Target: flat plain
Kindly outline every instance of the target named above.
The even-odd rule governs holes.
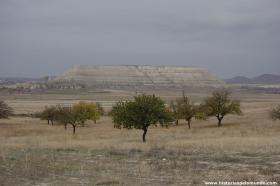
[[[185,121],[181,121],[178,126],[173,125],[168,128],[151,127],[147,135],[147,143],[142,143],[141,138],[142,131],[121,129],[115,129],[109,116],[102,117],[97,123],[87,122],[87,126],[77,128],[77,134],[73,136],[71,126],[66,131],[59,123],[52,126],[41,120],[34,118],[19,116],[0,121],[0,185],[119,185],[205,185],[203,181],[275,181],[280,183],[280,122],[270,120],[268,114],[269,109],[280,103],[280,94],[263,94],[241,93],[235,92],[233,96],[241,100],[244,116],[226,116],[222,127],[218,128],[216,118],[210,118],[205,121],[193,121],[191,130],[187,128]],[[27,114],[39,111],[47,105],[64,104],[71,104],[81,100],[101,102],[108,111],[111,105],[118,100],[131,99],[134,94],[125,92],[103,93],[93,92],[82,94],[56,94],[1,94],[0,98],[12,106],[17,114]],[[168,101],[180,96],[181,92],[175,93],[158,93],[164,99]],[[208,94],[200,93],[189,94],[194,100],[199,101]]]

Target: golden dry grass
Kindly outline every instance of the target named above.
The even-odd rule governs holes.
[[[121,129],[114,129],[110,117],[104,117],[96,124],[88,122],[86,127],[78,127],[76,135],[73,135],[71,126],[66,130],[60,125],[51,126],[38,119],[23,117],[14,117],[8,120],[0,120],[0,182],[4,185],[162,185],[204,185],[202,181],[256,181],[263,180],[280,182],[280,122],[275,122],[269,119],[267,111],[280,100],[277,96],[261,95],[254,97],[246,95],[243,99],[242,107],[244,111],[244,116],[232,116],[226,117],[221,128],[217,128],[215,118],[211,118],[206,121],[194,121],[190,130],[186,126],[184,121],[180,121],[181,125],[168,128],[152,127],[148,132],[146,145],[141,142],[142,131]],[[19,109],[25,109],[18,104]],[[46,102],[51,101],[46,98]]]

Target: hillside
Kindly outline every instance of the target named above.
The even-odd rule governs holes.
[[[225,80],[226,83],[233,84],[262,84],[267,85],[280,84],[280,75],[266,74],[262,74],[264,75],[256,76],[258,77],[248,78],[243,76],[239,76],[229,79]]]
[[[56,78],[56,81],[75,81],[83,83],[90,87],[100,88],[107,89],[105,88],[111,89],[140,88],[148,88],[146,87],[161,88],[181,87],[188,86],[207,86],[218,87],[224,85],[224,82],[208,72],[208,71],[204,69],[198,68],[171,66],[144,66],[130,65],[108,66],[80,65],[78,66],[74,66],[70,69],[66,71],[63,75]]]

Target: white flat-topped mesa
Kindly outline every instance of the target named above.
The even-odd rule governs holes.
[[[210,73],[206,69],[200,68],[189,67],[181,66],[160,66],[138,65],[74,65],[71,69],[67,70],[63,75],[56,78],[56,80],[60,80],[64,81],[67,80],[71,81],[72,80],[84,83],[90,86],[101,88],[110,88],[126,86],[132,87],[133,86],[151,86],[155,87],[182,86],[211,86],[216,87],[224,85],[224,82],[216,77]]]

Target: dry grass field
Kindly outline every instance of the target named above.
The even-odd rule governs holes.
[[[110,117],[104,117],[96,124],[88,122],[86,126],[77,128],[77,134],[73,136],[71,126],[66,130],[60,125],[50,126],[44,121],[38,119],[25,117],[13,117],[7,120],[0,120],[0,185],[58,185],[145,185],[159,186],[172,185],[204,185],[204,181],[275,181],[280,183],[280,122],[269,120],[267,111],[276,104],[280,102],[280,95],[256,95],[234,94],[242,100],[243,116],[232,116],[226,117],[222,127],[218,128],[216,118],[211,118],[206,121],[194,121],[189,131],[184,121],[180,121],[180,125],[167,128],[153,127],[148,131],[146,144],[142,144],[141,137],[142,131],[121,129],[114,129]],[[92,97],[88,95],[81,96],[59,95],[2,95],[1,99],[7,100],[15,109],[16,113],[27,113],[38,110],[47,104],[70,103],[80,100],[114,101],[113,96],[109,95]],[[122,99],[121,95],[115,99]]]

